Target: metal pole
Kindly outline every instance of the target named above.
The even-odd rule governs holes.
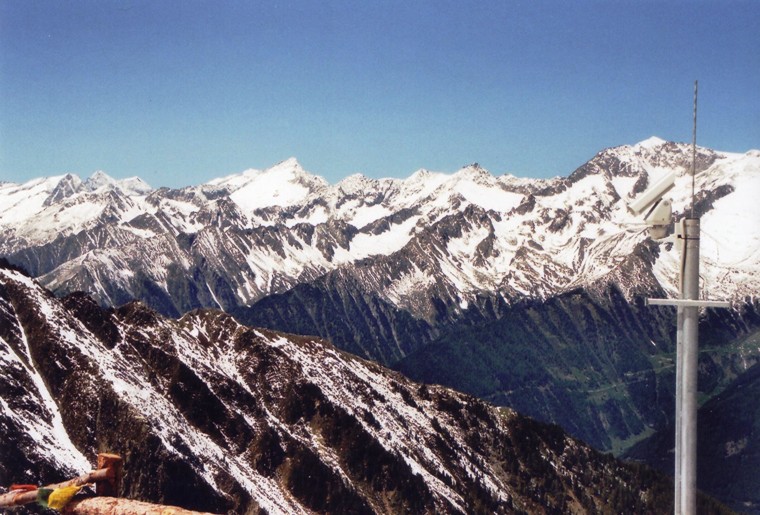
[[[682,514],[696,514],[697,450],[697,386],[698,364],[698,329],[699,307],[686,306],[679,309],[683,311],[681,331],[683,356],[682,360],[681,405],[681,464],[680,468],[681,486],[680,509]],[[696,218],[685,219],[684,247],[684,268],[682,297],[687,300],[699,298],[699,253],[700,221]]]
[[[679,515],[682,513],[681,506],[681,473],[682,439],[682,408],[683,356],[683,307],[678,305],[677,310],[676,364],[676,390],[675,395],[676,399],[675,414],[675,460],[674,483],[675,490],[674,495],[674,514]],[[681,298],[683,298],[683,288],[681,283]]]

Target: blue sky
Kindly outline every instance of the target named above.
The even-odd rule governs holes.
[[[476,161],[493,173],[537,177],[567,175],[603,148],[640,141],[654,135],[674,141],[690,141],[693,81],[699,79],[700,99],[698,144],[737,153],[760,147],[760,2],[754,1],[447,1],[322,1],[76,0],[72,1],[0,0],[0,180],[21,182],[31,178],[73,172],[85,177],[100,169],[115,177],[140,176],[154,186],[184,186],[251,168],[265,168],[294,155],[306,169],[335,182],[357,171],[373,177],[405,177],[420,168],[449,172]]]

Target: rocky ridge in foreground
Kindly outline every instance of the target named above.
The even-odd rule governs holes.
[[[98,451],[113,451],[125,457],[123,496],[217,512],[248,513],[350,512],[355,513],[542,513],[661,512],[671,501],[671,483],[645,467],[624,464],[571,438],[561,430],[442,387],[419,385],[374,363],[345,354],[324,341],[245,327],[219,311],[194,311],[177,320],[166,319],[138,302],[106,311],[85,294],[74,294],[59,300],[19,271],[0,267],[0,429],[5,436],[0,444],[0,484],[53,481],[85,469]],[[714,513],[721,508],[708,503]]]

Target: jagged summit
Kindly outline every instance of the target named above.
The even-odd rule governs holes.
[[[132,177],[124,179],[115,179],[103,171],[96,171],[85,181],[80,184],[84,191],[95,192],[108,191],[117,189],[127,195],[134,196],[140,196],[145,195],[153,191],[152,187],[138,177]]]
[[[494,177],[489,171],[482,167],[477,163],[473,163],[463,167],[453,174],[453,178],[475,180],[486,180]]]
[[[98,170],[93,173],[84,183],[85,187],[90,191],[95,191],[101,188],[106,187],[112,187],[116,184],[116,180],[109,176],[104,171]]]
[[[290,158],[284,159],[270,168],[269,169],[273,171],[282,170],[303,170],[297,158],[292,155]]]

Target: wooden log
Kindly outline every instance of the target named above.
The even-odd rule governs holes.
[[[114,497],[119,495],[122,476],[122,467],[123,461],[121,456],[115,454],[99,453],[97,461],[97,469],[105,469],[109,471],[107,479],[100,481],[96,481],[96,491],[97,495]]]
[[[104,497],[95,497],[83,499],[75,500],[68,504],[62,513],[73,515],[215,515],[207,512],[201,512],[191,511],[176,507],[163,505],[159,505],[120,498]]]

